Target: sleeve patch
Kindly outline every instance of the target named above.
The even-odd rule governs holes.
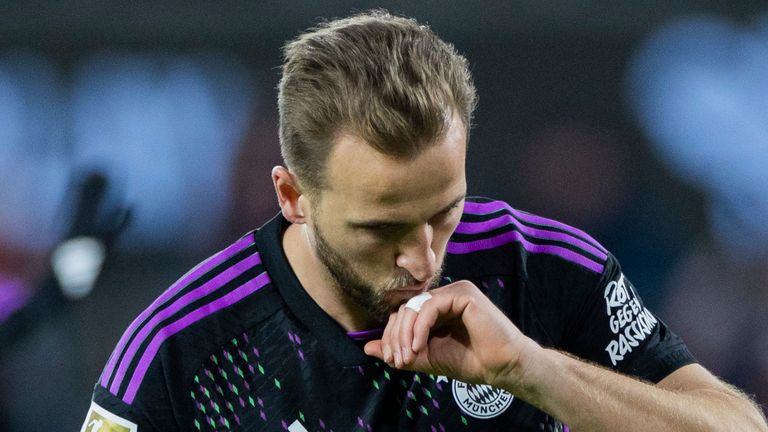
[[[137,432],[138,429],[136,424],[125,419],[113,413],[108,411],[94,402],[92,402],[84,423],[80,432]]]
[[[651,334],[658,322],[656,318],[648,309],[644,307],[629,281],[621,273],[618,279],[608,283],[604,291],[604,295],[608,325],[614,338],[604,347],[612,365],[616,366],[642,342]]]

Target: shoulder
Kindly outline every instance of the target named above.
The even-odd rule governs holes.
[[[467,200],[461,221],[449,243],[448,250],[449,276],[483,281],[504,281],[484,284],[486,294],[503,310],[521,323],[537,323],[532,327],[523,327],[529,335],[538,334],[538,341],[560,347],[568,329],[577,326],[584,310],[600,310],[605,286],[616,278],[620,269],[617,261],[598,241],[582,230],[559,221],[516,209],[505,202],[483,198],[472,198]]]
[[[273,314],[281,305],[272,286],[270,277],[262,263],[261,256],[256,244],[254,233],[249,234],[203,261],[175,282],[133,321],[121,337],[106,366],[97,385],[127,405],[132,405],[142,393],[152,393],[154,399],[158,392],[181,391],[189,384],[188,378],[212,350]]]
[[[473,197],[466,200],[462,218],[447,246],[447,251],[450,260],[461,267],[470,267],[488,274],[510,272],[528,275],[541,271],[550,273],[554,270],[601,276],[606,268],[610,254],[601,244],[584,231],[561,222],[516,209],[505,202],[481,197]]]

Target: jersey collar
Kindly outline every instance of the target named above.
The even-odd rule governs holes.
[[[312,299],[301,284],[289,264],[282,247],[282,236],[285,230],[291,224],[279,213],[275,217],[259,229],[256,233],[256,242],[264,265],[278,291],[285,301],[289,312],[311,332],[321,346],[335,358],[342,366],[349,367],[374,363],[376,359],[365,354],[360,346],[346,334],[345,330]]]

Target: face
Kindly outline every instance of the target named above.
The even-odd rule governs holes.
[[[391,311],[410,298],[436,285],[445,255],[446,245],[461,217],[466,189],[465,167],[466,133],[461,121],[455,116],[446,136],[412,160],[398,160],[377,152],[357,137],[341,136],[336,141],[326,166],[327,186],[308,206],[306,231],[316,257],[325,269],[330,283],[337,290],[337,294],[351,299],[373,320],[384,322]]]
[[[396,298],[391,298],[400,291],[405,291],[404,295],[415,286],[420,286],[420,282],[407,272],[397,272],[385,282],[383,286],[376,287],[358,273],[363,269],[355,270],[355,265],[331,247],[319,227],[315,225],[314,230],[315,250],[318,257],[328,272],[335,287],[341,295],[345,295],[365,310],[369,317],[376,321],[383,322],[389,314],[397,305]],[[442,265],[430,280],[429,288],[435,287],[441,274]]]

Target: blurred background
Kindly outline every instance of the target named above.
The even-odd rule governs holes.
[[[270,218],[277,211],[269,169],[280,162],[277,134],[276,93],[281,44],[324,17],[344,16],[353,11],[380,6],[429,24],[469,58],[480,97],[468,158],[469,193],[505,199],[516,207],[559,219],[587,230],[616,255],[650,307],[685,339],[700,362],[728,381],[755,395],[765,409],[768,399],[768,175],[768,8],[764,1],[683,0],[650,5],[646,2],[487,1],[479,4],[434,2],[343,2],[163,1],[111,2],[46,0],[37,2],[8,1],[0,5],[0,431],[79,430],[98,376],[122,331],[145,306],[191,266]]]

